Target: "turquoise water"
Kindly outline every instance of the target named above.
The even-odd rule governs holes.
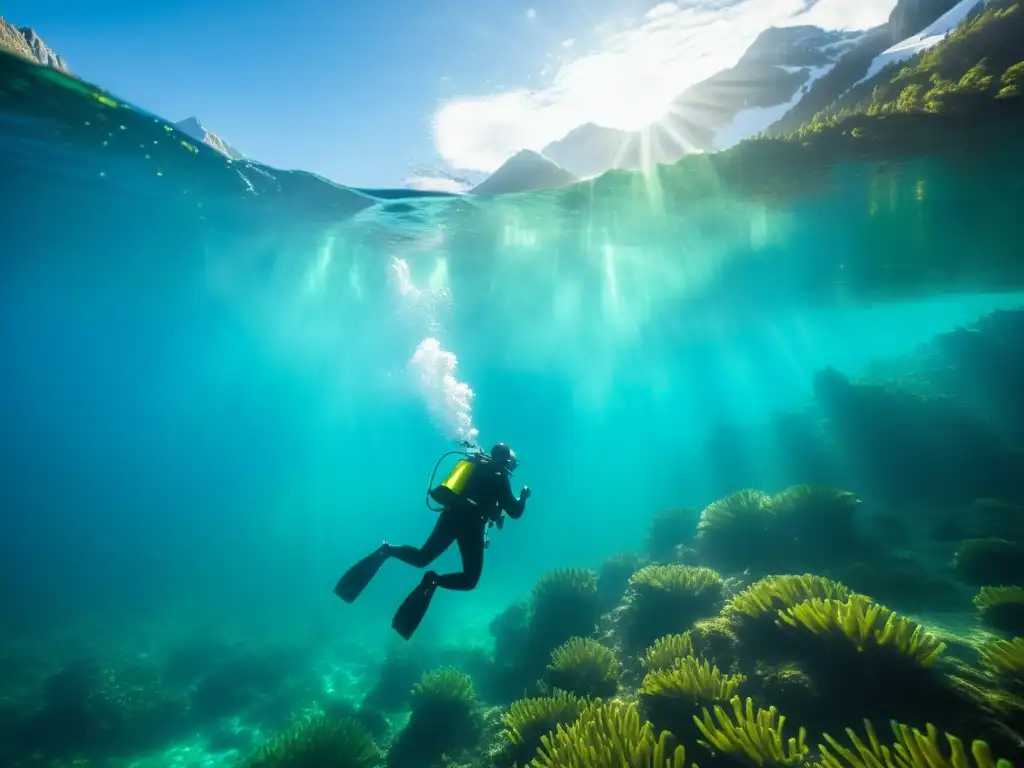
[[[1021,303],[1018,232],[1006,213],[1019,203],[1020,147],[982,150],[973,164],[935,156],[833,167],[805,191],[741,193],[706,163],[701,194],[685,191],[669,168],[656,175],[609,176],[593,187],[484,199],[445,197],[381,198],[306,175],[226,160],[128,105],[108,106],[89,93],[5,58],[0,121],[0,230],[3,234],[0,415],[4,425],[1,611],[12,659],[46,647],[45,666],[79,653],[153,655],[198,633],[226,634],[249,643],[296,643],[330,662],[353,694],[370,685],[383,650],[397,643],[390,616],[421,575],[406,566],[390,563],[357,603],[345,606],[330,593],[340,573],[381,542],[420,544],[435,519],[423,501],[433,463],[468,429],[479,430],[481,445],[507,440],[522,461],[512,483],[534,489],[524,517],[492,535],[481,585],[469,594],[440,592],[411,646],[490,646],[489,622],[552,568],[599,568],[612,554],[643,549],[653,515],[671,506],[697,509],[748,485],[773,493],[809,479],[781,441],[744,454],[744,435],[813,402],[815,374],[830,365],[853,379],[870,375],[879,362],[907,358],[938,335]],[[884,508],[889,501],[871,498],[838,444],[829,458],[844,486]],[[438,570],[459,567],[453,547]],[[716,443],[726,425],[739,437]]]

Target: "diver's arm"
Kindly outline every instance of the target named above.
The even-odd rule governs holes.
[[[524,512],[526,500],[530,497],[530,488],[524,487],[517,499],[514,495],[507,475],[504,479],[502,493],[499,502],[503,511],[513,519],[519,519]]]

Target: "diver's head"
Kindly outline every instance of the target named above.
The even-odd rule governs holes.
[[[513,470],[517,467],[518,461],[514,453],[506,443],[500,442],[494,445],[490,452],[490,459],[501,467]]]

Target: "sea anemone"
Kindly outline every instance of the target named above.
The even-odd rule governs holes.
[[[945,734],[948,750],[942,749],[938,729],[929,723],[926,727],[927,733],[923,734],[917,729],[891,721],[891,727],[897,741],[891,748],[881,744],[870,722],[864,719],[868,740],[866,745],[850,727],[845,730],[853,746],[853,750],[840,744],[828,734],[823,735],[829,746],[819,745],[822,766],[826,768],[1014,768],[1008,760],[993,760],[987,742],[977,740],[972,742],[969,756],[960,739],[950,734]]]
[[[714,706],[715,722],[705,707],[702,718],[694,717],[694,721],[707,741],[703,744],[716,753],[763,768],[771,766],[798,766],[803,764],[808,751],[805,730],[800,727],[797,737],[787,739],[782,735],[786,717],[779,715],[774,707],[754,711],[752,699],[747,698],[745,709],[738,695],[729,699],[733,711],[732,718],[718,705]]]
[[[645,652],[643,659],[644,668],[649,672],[671,667],[677,661],[694,655],[694,649],[690,631],[680,634],[666,635],[656,640]]]
[[[625,603],[616,620],[621,647],[630,657],[640,653],[659,637],[687,630],[697,619],[714,614],[722,595],[723,587],[721,578],[718,573],[708,568],[677,565],[650,565],[632,575]]]
[[[552,696],[524,699],[514,702],[502,717],[504,728],[502,735],[503,742],[499,762],[504,765],[526,765],[537,753],[542,737],[554,732],[559,725],[575,722],[585,707],[582,699],[564,691],[557,691]]]
[[[413,688],[410,699],[412,712],[408,723],[395,740],[387,756],[390,768],[422,765],[437,759],[442,755],[473,748],[481,736],[481,725],[473,684],[468,675],[450,667],[426,674]]]
[[[978,594],[974,597],[973,601],[983,622],[994,629],[1014,635],[1024,635],[1024,588],[1013,586],[986,586],[981,588]]]
[[[902,617],[861,595],[852,595],[845,600],[815,598],[778,612],[781,621],[795,628],[820,635],[830,635],[844,638],[855,646],[859,653],[869,646],[892,648],[904,657],[924,666],[932,664],[944,650],[945,644],[911,620]]]
[[[611,650],[593,639],[574,637],[553,652],[551,664],[547,668],[546,680],[551,686],[585,697],[609,697],[614,695],[617,689],[621,666]]]
[[[774,514],[769,497],[760,490],[744,489],[733,493],[707,506],[702,512],[698,527],[698,544],[701,551],[715,565],[731,572],[762,564],[765,557],[765,532],[774,524]]]
[[[383,757],[375,744],[372,736],[364,725],[351,718],[333,719],[319,713],[303,721],[259,747],[245,763],[246,768],[319,768],[330,765],[339,768],[373,768],[381,764]]]
[[[595,703],[586,709],[575,723],[567,727],[560,725],[554,734],[542,737],[542,746],[538,755],[531,763],[531,768],[645,768],[685,768],[685,748],[675,744],[671,734],[663,732],[656,738],[650,722],[642,723],[636,705],[617,702]]]
[[[649,672],[645,677],[639,692],[644,712],[658,730],[668,730],[684,741],[699,734],[693,733],[692,718],[701,706],[727,701],[736,694],[739,687],[746,679],[744,675],[726,675],[706,661],[701,661],[692,655],[676,661],[672,666]]]

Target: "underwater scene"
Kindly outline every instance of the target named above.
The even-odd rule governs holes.
[[[5,768],[727,768],[731,766],[850,768],[1024,768],[1024,98],[1024,13],[1014,1],[976,4],[941,41],[779,135],[757,134],[726,148],[643,169],[616,168],[564,186],[487,195],[358,188],[232,156],[110,91],[21,55],[0,49],[0,422],[0,767]]]

